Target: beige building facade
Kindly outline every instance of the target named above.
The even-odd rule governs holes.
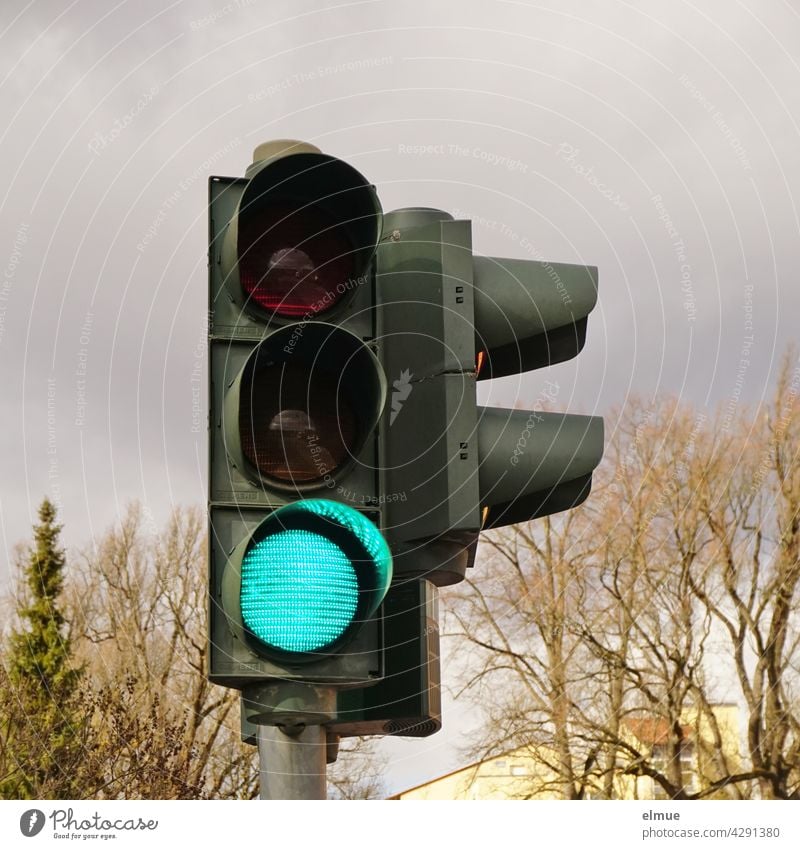
[[[508,753],[470,764],[460,769],[390,797],[397,800],[444,800],[557,799],[562,797],[554,752],[544,747],[532,748],[523,747]],[[713,720],[687,714],[681,727],[682,739],[678,754],[684,788],[689,793],[696,793],[726,774],[733,774],[741,770],[739,712],[735,704],[719,704],[712,707]],[[631,747],[644,755],[657,770],[666,771],[666,760],[674,749],[669,746],[670,728],[666,720],[641,716],[624,721],[624,735]],[[661,785],[650,777],[624,773],[626,764],[622,762],[614,783],[614,796],[620,799],[657,800],[668,798]],[[721,791],[711,796],[718,798],[730,797]],[[585,798],[594,798],[596,794],[589,790]],[[599,775],[595,786],[602,786]]]

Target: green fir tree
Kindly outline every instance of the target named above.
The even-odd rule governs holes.
[[[18,609],[20,624],[11,634],[5,655],[5,690],[2,715],[3,767],[0,777],[0,798],[13,799],[52,798],[63,799],[81,797],[76,784],[82,752],[82,725],[79,688],[83,671],[74,665],[70,641],[65,634],[65,619],[58,605],[64,582],[65,554],[59,543],[60,525],[56,524],[56,508],[45,498],[39,510],[40,524],[34,527],[35,543],[29,554],[24,576],[28,591]]]

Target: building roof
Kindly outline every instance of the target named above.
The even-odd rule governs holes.
[[[664,717],[654,717],[632,718],[628,717],[623,720],[624,725],[629,729],[640,742],[649,745],[665,745],[670,739],[672,730],[669,722]],[[692,735],[692,727],[688,725],[681,725],[682,739],[689,739]]]

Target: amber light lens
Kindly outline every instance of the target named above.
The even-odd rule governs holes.
[[[353,249],[344,228],[318,206],[289,201],[274,201],[241,217],[239,228],[240,281],[246,297],[260,310],[289,318],[320,314],[331,308],[347,292],[346,283],[354,277]]]
[[[282,482],[299,484],[323,481],[340,467],[352,454],[357,436],[356,419],[352,405],[343,392],[339,374],[303,364],[269,363],[262,367],[256,365],[245,378],[241,387],[239,422],[241,444],[244,455],[260,474]]]

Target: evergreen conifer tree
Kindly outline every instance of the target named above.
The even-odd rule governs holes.
[[[5,657],[6,694],[3,714],[0,719],[4,749],[4,774],[0,776],[0,798],[13,799],[48,798],[76,798],[82,795],[75,785],[81,753],[81,733],[82,721],[79,700],[82,670],[74,665],[70,641],[64,632],[65,621],[59,606],[59,597],[63,588],[66,557],[58,542],[61,526],[56,523],[56,508],[45,498],[39,509],[39,524],[34,527],[34,546],[30,551],[24,575],[28,590],[18,609],[20,623],[10,636]]]

